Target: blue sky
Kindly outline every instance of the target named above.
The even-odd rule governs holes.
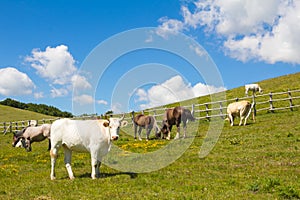
[[[209,0],[190,0],[186,1],[167,0],[93,1],[21,1],[1,0],[0,5],[0,99],[11,98],[24,102],[42,103],[55,106],[62,110],[75,114],[90,113],[104,113],[110,109],[117,113],[142,109],[236,87],[274,77],[299,72],[300,56],[300,5],[299,1],[285,0],[237,0],[233,1]],[[265,92],[273,89],[263,88]]]

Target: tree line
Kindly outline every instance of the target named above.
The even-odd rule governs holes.
[[[8,98],[0,102],[0,104],[16,108],[22,109],[39,113],[52,116],[59,117],[65,117],[67,118],[72,117],[74,116],[70,113],[65,111],[62,111],[57,108],[53,106],[49,106],[44,104],[24,103]]]

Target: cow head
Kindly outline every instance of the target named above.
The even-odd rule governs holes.
[[[159,132],[156,133],[156,137],[159,138],[163,138],[163,139],[167,137],[168,133],[169,126],[167,122],[168,121],[163,120],[163,121],[162,125],[163,124],[161,129],[157,131]]]
[[[109,139],[113,140],[117,140],[119,136],[119,132],[121,127],[127,126],[128,122],[127,121],[123,121],[125,115],[124,115],[120,118],[110,118],[108,122],[104,122],[103,124],[104,126],[109,128],[110,136],[111,138]]]
[[[31,149],[30,140],[29,140],[24,137],[23,138],[23,134],[26,129],[26,128],[13,134],[13,139],[12,146],[15,147],[21,147],[26,149],[26,151],[31,151]]]

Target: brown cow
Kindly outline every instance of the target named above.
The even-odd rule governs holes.
[[[186,136],[186,124],[187,120],[189,120],[194,121],[195,119],[192,115],[190,110],[186,109],[183,107],[182,107],[179,106],[172,109],[167,109],[165,112],[163,119],[163,126],[161,130],[162,135],[163,133],[163,138],[166,134],[167,135],[166,139],[169,140],[170,140],[170,134],[173,125],[176,125],[177,129],[177,133],[175,138],[173,139],[179,139],[180,135],[180,125],[181,121],[183,122],[184,134],[184,139]]]
[[[48,150],[50,150],[50,132],[51,124],[43,124],[43,125],[35,127],[33,127],[29,126],[16,133],[14,133],[13,140],[13,144],[12,142],[13,147],[17,147],[21,146],[27,150],[25,151],[31,151],[31,143],[35,142],[39,142],[45,140],[47,137],[49,141]]]
[[[134,117],[133,121],[134,127],[134,138],[136,141],[136,137],[137,129],[139,126],[138,135],[139,133],[139,138],[140,142],[142,140],[141,135],[142,128],[145,128],[146,132],[146,140],[149,140],[149,136],[151,132],[152,129],[155,128],[156,137],[159,132],[159,128],[155,119],[153,116],[147,116],[142,114],[138,114],[138,115]]]
[[[239,126],[241,126],[244,119],[244,125],[245,127],[248,118],[251,112],[251,108],[253,107],[249,101],[243,100],[244,101],[234,102],[229,104],[227,108],[228,119],[229,121],[231,126],[235,125],[234,124],[234,118],[239,116],[240,120]],[[253,116],[253,120],[255,120],[254,115]]]

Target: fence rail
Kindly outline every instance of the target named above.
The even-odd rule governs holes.
[[[204,119],[208,120],[219,117],[224,118],[226,115],[227,104],[237,101],[243,100],[247,100],[252,101],[253,105],[254,105],[253,110],[254,116],[259,112],[264,112],[262,111],[273,112],[288,109],[292,111],[300,106],[300,90],[287,90],[289,91],[264,94],[260,95],[254,95],[246,97],[235,98],[231,99],[213,102],[209,102],[198,104],[193,104],[185,107],[191,110],[196,120],[200,120]],[[8,132],[14,132],[20,130],[25,127],[29,125],[31,120],[23,120],[25,121],[9,122],[0,122],[0,129],[4,134]],[[142,110],[137,113],[146,113],[154,116],[157,120],[161,120],[164,113],[167,108],[156,108],[158,109]],[[124,119],[128,121],[131,125],[134,114],[134,112],[126,114]],[[57,119],[44,119],[42,120],[36,120],[38,124],[51,123]],[[118,114],[112,116],[119,117],[123,115]],[[95,116],[87,117],[87,119],[95,118]]]

